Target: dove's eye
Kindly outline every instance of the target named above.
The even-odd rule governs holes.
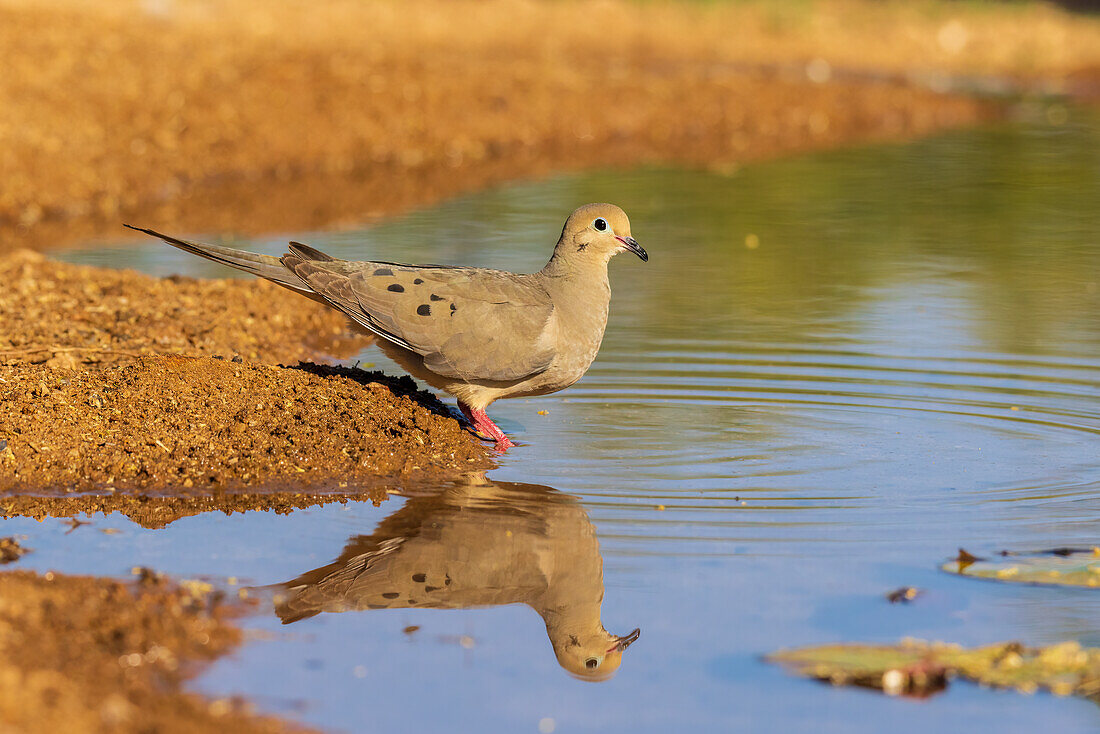
[[[598,666],[599,662],[596,658],[590,658],[585,661],[585,667],[588,669],[594,669]],[[597,220],[597,222],[601,222],[604,220]]]
[[[604,231],[608,229],[608,224],[605,219],[601,218],[597,218],[593,221],[592,226],[598,231]]]

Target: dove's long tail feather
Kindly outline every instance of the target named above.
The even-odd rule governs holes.
[[[125,224],[129,228],[156,237],[173,246],[212,261],[238,269],[269,280],[318,302],[326,303],[325,299],[318,295],[300,278],[292,271],[285,267],[278,257],[248,252],[226,247],[182,240],[153,230]]]

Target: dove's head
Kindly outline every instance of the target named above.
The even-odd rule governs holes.
[[[622,209],[612,204],[596,203],[583,206],[575,210],[566,221],[554,257],[567,258],[573,262],[590,261],[604,264],[619,252],[634,252],[642,261],[648,261],[648,254],[631,236],[629,220]]]
[[[559,663],[567,672],[582,680],[599,681],[605,680],[613,676],[620,666],[623,652],[640,636],[640,630],[636,629],[624,636],[617,636],[609,633],[600,626],[596,631],[581,635],[567,635],[559,640],[553,640],[555,653]]]

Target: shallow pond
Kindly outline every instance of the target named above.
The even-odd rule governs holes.
[[[499,402],[489,412],[522,442],[485,481],[407,489],[407,497],[276,514],[206,515],[182,519],[162,530],[143,530],[116,514],[72,531],[60,521],[4,520],[0,535],[25,534],[34,550],[19,566],[124,576],[137,564],[182,576],[268,586],[306,575],[280,609],[286,617],[337,608],[284,626],[270,608],[245,621],[255,639],[197,681],[204,692],[244,694],[264,709],[334,729],[419,731],[843,731],[1010,730],[1095,731],[1100,714],[1088,701],[985,691],[961,683],[921,704],[794,679],[758,659],[778,647],[847,640],[894,641],[906,635],[974,644],[1014,638],[1037,644],[1071,639],[1100,646],[1100,592],[988,584],[941,573],[936,567],[961,546],[973,552],[1096,544],[1100,537],[1100,123],[1076,112],[1064,126],[1018,122],[911,143],[831,152],[717,173],[647,170],[570,176],[472,195],[359,232],[293,233],[240,245],[276,254],[293,238],[343,257],[488,265],[518,270],[541,268],[568,212],[584,201],[613,200],[631,213],[633,233],[652,255],[648,265],[626,255],[612,262],[612,318],[598,361],[580,384],[550,397]],[[614,677],[597,684],[577,681],[558,665],[551,642],[587,635],[600,620],[616,635],[642,629]],[[218,278],[233,272],[160,245],[106,245],[57,255],[76,262]],[[491,605],[462,609],[402,608],[441,584],[453,585],[452,605]],[[888,603],[885,593],[906,584],[927,592],[910,605]],[[360,359],[389,367],[374,348]]]

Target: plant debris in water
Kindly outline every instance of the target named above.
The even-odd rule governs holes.
[[[1089,587],[1100,587],[1100,546],[1085,548],[1056,548],[1043,551],[1022,553],[1007,551],[1000,552],[996,558],[983,558],[975,556],[961,549],[957,557],[941,566],[942,570],[956,575],[1014,583],[1062,586]]]
[[[921,595],[922,591],[916,587],[904,586],[896,589],[886,594],[887,600],[891,603],[907,603],[912,601]]]
[[[0,564],[13,563],[31,550],[23,546],[13,537],[0,538]]]
[[[1044,690],[1063,696],[1077,695],[1100,703],[1100,648],[1085,648],[1073,641],[1033,649],[1012,641],[971,649],[945,643],[908,640],[894,645],[841,644],[783,650],[768,656],[767,660],[781,665],[799,675],[839,685],[873,688],[891,695],[927,696],[944,689],[952,678],[958,677],[984,686],[1015,690],[1026,693]]]

